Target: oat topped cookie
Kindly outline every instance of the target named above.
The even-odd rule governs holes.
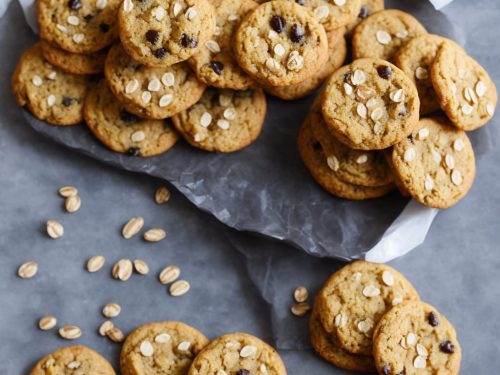
[[[360,0],[289,0],[297,3],[312,10],[316,17],[327,30],[333,30],[337,28],[345,26],[354,21],[360,12],[361,2]]]
[[[361,6],[360,10],[356,19],[347,26],[347,31],[349,35],[350,35],[357,25],[372,14],[382,10],[384,10],[384,0],[361,0]]]
[[[151,0],[147,1],[135,0],[124,0],[120,8],[118,16],[121,41],[125,50],[133,59],[142,64],[153,67],[165,67],[186,60],[197,52],[211,37],[215,30],[215,12],[211,3],[207,0]]]
[[[246,72],[264,85],[281,86],[291,85],[305,80],[315,74],[318,69],[324,64],[327,58],[328,43],[325,30],[310,10],[293,2],[282,0],[263,3],[242,21],[235,35],[233,43],[234,52],[239,64]]]

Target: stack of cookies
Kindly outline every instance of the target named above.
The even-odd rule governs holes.
[[[298,144],[302,158],[316,181],[326,190],[339,197],[358,200],[380,197],[397,186],[403,195],[412,197],[421,203],[431,207],[444,208],[452,206],[465,196],[471,187],[475,176],[475,161],[474,152],[465,131],[474,130],[486,124],[494,114],[497,102],[497,93],[495,85],[484,69],[453,41],[427,33],[423,26],[411,15],[397,10],[382,10],[364,19],[352,32],[352,62],[332,73],[324,90],[316,99],[301,129]]]
[[[437,374],[455,375],[459,374],[461,358],[461,349],[454,329],[447,319],[433,307],[421,301],[418,294],[408,280],[401,274],[387,265],[358,261],[345,266],[330,277],[316,297],[310,323],[311,342],[316,352],[326,360],[338,367],[352,371],[377,372],[384,375]]]

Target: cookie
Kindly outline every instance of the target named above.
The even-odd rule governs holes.
[[[208,88],[199,102],[190,108],[176,115],[172,119],[175,126],[188,142],[195,147],[208,151],[225,153],[237,151],[253,143],[260,133],[263,125],[266,112],[266,100],[265,95],[261,89],[251,89],[244,91],[224,90],[212,88]]]
[[[127,111],[114,96],[103,79],[89,93],[85,102],[84,111],[84,118],[89,129],[104,145],[115,152],[126,153],[133,156],[149,157],[163,153],[175,145],[179,136],[168,120],[145,120]]]
[[[364,20],[354,29],[352,40],[352,47],[353,59],[357,59],[366,57],[384,59],[382,60],[392,61],[394,55],[398,50],[401,47],[411,39],[427,33],[424,27],[414,17],[407,13],[397,10],[392,9],[377,12]]]
[[[361,6],[357,18],[353,21],[347,26],[347,35],[350,36],[352,32],[359,23],[374,13],[379,11],[384,10],[385,6],[384,5],[384,0],[361,0]]]
[[[350,184],[338,178],[334,170],[336,167],[330,167],[326,156],[318,139],[314,137],[308,117],[300,129],[298,140],[298,146],[300,155],[305,165],[316,182],[324,189],[328,192],[338,197],[353,200],[363,200],[380,197],[387,194],[394,188],[393,184],[377,187],[369,187]]]
[[[188,375],[221,375],[236,374],[240,375],[251,374],[286,375],[286,369],[284,364],[277,351],[269,345],[256,337],[245,333],[235,333],[222,336],[214,340],[200,352],[191,365]]]
[[[78,54],[69,52],[59,48],[53,44],[42,40],[40,42],[44,58],[58,69],[65,72],[73,74],[101,74],[104,70],[104,64],[108,50],[106,49],[90,54]]]
[[[433,86],[437,94],[440,105],[455,126],[466,131],[474,130],[484,125],[493,117],[497,103],[497,91],[494,83],[484,68],[462,50],[453,47],[447,44],[440,49],[432,66],[431,77]]]
[[[345,143],[352,148],[366,150],[378,150],[387,148],[399,142],[411,133],[419,118],[419,100],[417,90],[411,80],[397,67],[383,60],[367,58],[356,60],[352,63],[337,70],[328,81],[325,91],[325,97],[322,109],[324,117],[330,129],[341,142]]]
[[[393,177],[384,155],[378,151],[361,151],[351,149],[337,140],[329,131],[323,118],[321,111],[321,97],[317,97],[308,115],[308,121],[311,127],[313,135],[319,142],[323,151],[327,155],[327,163],[338,178],[350,184],[372,187],[387,186],[393,182]]]
[[[268,93],[284,100],[297,100],[310,94],[315,90],[337,69],[344,63],[347,53],[347,43],[344,37],[345,28],[341,28],[327,32],[328,44],[328,59],[323,66],[313,76],[306,80],[297,84],[288,86],[265,86],[264,90]]]
[[[348,352],[342,348],[335,332],[327,333],[322,326],[321,322],[318,315],[318,310],[317,303],[315,302],[309,323],[310,338],[313,349],[323,358],[327,361],[340,368],[351,371],[368,372],[375,372],[375,366],[373,357],[371,355],[355,354]]]
[[[153,119],[164,119],[172,116],[190,107],[200,99],[205,89],[205,85],[199,82],[190,67],[185,61],[165,68],[151,68],[137,63],[126,54],[121,45],[117,44],[111,48],[106,60],[105,75],[109,86],[115,95],[128,111],[144,118]]]
[[[461,48],[457,44],[450,40],[436,35],[426,34],[412,39],[401,48],[399,49],[394,58],[395,65],[405,72],[406,75],[411,78],[417,88],[420,100],[420,114],[424,115],[440,109],[440,105],[431,81],[430,72],[438,51],[443,44],[449,44],[455,48]]]
[[[288,0],[293,1],[310,9],[321,23],[327,31],[342,27],[347,25],[355,20],[359,13],[361,5],[361,0],[334,0],[330,1],[326,0]]]
[[[216,21],[214,8],[208,0],[152,0],[148,1],[136,0],[124,0],[119,12],[118,18],[121,41],[125,50],[133,59],[142,64],[152,67],[166,67],[186,60],[197,52],[211,37],[215,30]]]
[[[57,70],[44,59],[40,43],[37,43],[23,54],[12,77],[12,88],[18,104],[27,107],[34,116],[53,125],[72,125],[80,123],[83,119],[82,110],[89,83],[85,76],[66,73]]]
[[[70,0],[66,1],[56,0],[36,0],[38,23],[40,31],[40,38],[56,45],[60,48],[69,52],[76,53],[90,53],[97,52],[110,45],[118,38],[118,32],[116,22],[118,9],[122,0],[97,0],[93,1],[77,0]]]
[[[455,330],[449,321],[432,306],[423,302],[414,301],[403,303],[393,308],[381,318],[375,330],[374,337],[374,355],[377,368],[380,374],[394,375],[399,374],[413,375],[418,374],[429,374],[456,375],[460,373],[461,353],[461,348],[456,336]]]
[[[115,372],[109,362],[99,354],[88,347],[78,345],[61,348],[41,359],[34,367],[31,371],[29,375],[51,375],[88,374],[111,375],[115,375]]]
[[[343,349],[356,354],[372,355],[372,334],[376,324],[380,319],[391,307],[408,300],[419,300],[418,294],[408,280],[400,273],[387,265],[362,261],[356,261],[347,265],[333,274],[324,285],[318,295],[318,312],[322,325],[326,332],[336,335]]]
[[[229,0],[217,0],[215,7],[217,25],[213,37],[200,47],[199,51],[189,59],[189,63],[195,72],[199,80],[214,87],[241,90],[248,88],[254,81],[240,67],[236,61],[232,49],[232,38],[242,18],[247,14],[256,8],[258,4],[251,0],[243,0],[239,1]]]
[[[154,374],[177,375],[186,375],[195,357],[209,342],[206,336],[194,328],[180,322],[171,321],[167,322],[158,322],[145,324],[134,330],[127,338],[123,345],[120,356],[120,367],[122,375],[147,375]]]
[[[444,117],[434,117],[422,119],[409,138],[394,146],[392,160],[394,171],[405,188],[415,200],[427,206],[438,208],[446,208],[455,204],[468,193],[471,187],[475,174],[475,157],[471,144],[465,132],[456,128]]]
[[[234,37],[233,47],[236,58],[240,66],[251,76],[264,85],[279,86],[286,86],[298,83],[314,75],[323,65],[327,59],[328,43],[325,30],[310,10],[293,2],[282,0],[266,2],[258,7],[242,21]]]

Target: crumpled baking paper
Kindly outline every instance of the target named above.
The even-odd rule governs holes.
[[[167,153],[158,157],[143,159],[121,155],[108,151],[95,140],[84,126],[62,128],[52,127],[25,113],[33,128],[60,143],[108,163],[127,170],[142,172],[168,180],[200,208],[210,212],[225,224],[237,229],[255,232],[288,242],[312,255],[348,260],[363,258],[383,263],[405,254],[423,242],[438,211],[404,199],[395,193],[380,199],[363,202],[352,202],[334,198],[321,190],[312,180],[299,158],[296,148],[296,141],[298,130],[310,104],[311,98],[291,103],[286,103],[269,97],[269,110],[263,133],[254,145],[242,151],[229,155],[208,154],[192,148],[182,143]],[[445,15],[432,9],[429,3],[420,1],[386,1],[387,7],[399,8],[410,12],[423,22],[430,32],[449,37],[463,44],[460,33]],[[33,0],[20,0],[30,25],[34,26]],[[475,134],[479,138],[487,137],[487,128]],[[445,1],[433,0],[435,6],[444,6]]]

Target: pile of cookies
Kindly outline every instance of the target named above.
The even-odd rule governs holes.
[[[162,374],[183,375],[286,375],[286,370],[282,360],[276,350],[255,336],[244,333],[238,333],[228,334],[217,338],[210,342],[206,336],[194,328],[180,322],[169,321],[146,324],[136,329],[128,336],[121,349],[120,362],[121,375],[130,375]],[[113,368],[103,357],[94,351],[84,346],[72,346],[59,349],[43,358],[35,365],[30,374],[35,375],[62,374],[86,374],[115,375]]]
[[[354,28],[352,35],[352,62],[331,74],[325,88],[316,98],[299,134],[299,150],[304,162],[314,178],[325,190],[339,197],[356,200],[375,198],[386,194],[396,186],[404,194],[429,207],[444,208],[452,206],[465,196],[471,187],[475,176],[475,161],[474,152],[465,131],[474,130],[486,124],[494,114],[497,102],[497,91],[494,83],[483,68],[453,41],[439,36],[428,34],[423,26],[411,15],[397,10],[385,10],[373,13]]]
[[[310,333],[312,345],[317,353],[335,366],[352,371],[377,372],[384,375],[439,374],[455,375],[460,373],[461,351],[455,330],[448,320],[433,307],[421,301],[418,294],[411,284],[401,273],[386,265],[361,261],[348,264],[329,278],[316,297],[310,322]]]

